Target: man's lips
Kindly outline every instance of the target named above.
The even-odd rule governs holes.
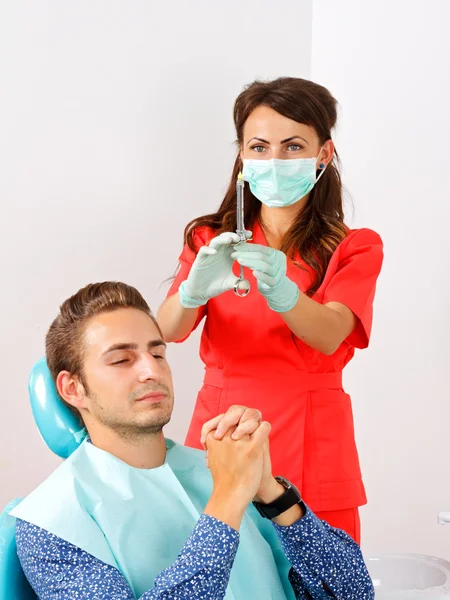
[[[150,392],[146,394],[140,398],[136,399],[136,402],[145,402],[143,401],[152,402],[160,402],[164,399],[166,395],[164,392],[158,391],[153,391],[155,392]]]

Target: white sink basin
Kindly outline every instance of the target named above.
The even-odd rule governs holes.
[[[374,584],[377,600],[401,600],[426,599],[435,600],[448,599],[450,595],[450,562],[443,559],[423,555],[411,554],[385,554],[377,556],[365,557],[366,564]]]

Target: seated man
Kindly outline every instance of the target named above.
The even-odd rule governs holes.
[[[89,435],[68,459],[61,464],[50,477],[15,508],[17,552],[26,577],[41,600],[98,599],[158,599],[251,600],[320,599],[330,598],[365,600],[375,596],[359,547],[347,534],[320,521],[302,502],[299,494],[285,479],[272,477],[269,450],[270,425],[262,421],[258,411],[237,407],[206,424],[202,433],[208,455],[164,439],[162,429],[170,420],[173,407],[173,388],[170,368],[165,356],[166,345],[148,305],[136,289],[121,283],[109,282],[89,285],[64,302],[46,337],[47,362],[61,399],[79,413]]]

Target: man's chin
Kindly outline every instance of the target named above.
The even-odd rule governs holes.
[[[132,440],[133,438],[140,439],[144,437],[158,435],[162,432],[164,427],[170,422],[170,417],[165,418],[153,419],[136,419],[132,421],[110,424],[109,427],[115,431],[120,436]]]
[[[133,423],[135,427],[143,432],[146,430],[150,430],[154,432],[160,431],[170,422],[171,418],[171,414],[167,414],[163,415],[152,415],[151,417],[147,415],[147,418],[139,418]],[[143,415],[140,416],[144,417]]]

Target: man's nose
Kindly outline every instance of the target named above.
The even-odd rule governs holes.
[[[140,361],[138,378],[140,382],[144,382],[150,380],[159,380],[161,377],[161,366],[158,359],[150,354],[145,354],[147,355],[143,355]]]

